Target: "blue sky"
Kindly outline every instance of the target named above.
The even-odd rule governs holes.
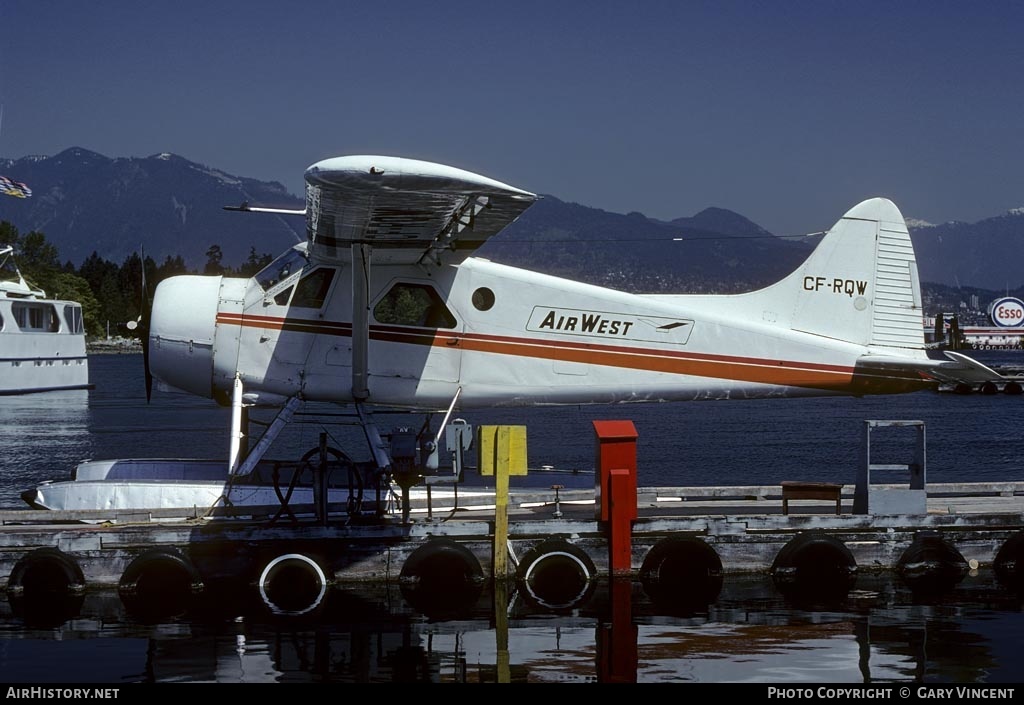
[[[281,182],[299,195],[305,168],[319,159],[346,154],[389,154],[437,161],[478,172],[522,188],[605,210],[671,219],[714,206],[735,210],[780,236],[824,230],[862,198],[891,197],[909,219],[976,221],[1024,204],[1024,2],[983,2],[803,2],[528,0],[512,3],[374,1],[274,3],[261,0],[158,3],[1,0],[0,5],[0,157],[51,155],[75,145],[115,158],[170,152],[230,173]]]

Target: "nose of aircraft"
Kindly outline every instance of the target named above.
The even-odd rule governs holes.
[[[212,397],[213,347],[221,281],[222,277],[184,275],[172,277],[159,283],[154,294],[150,324],[149,365],[153,377],[175,388],[204,397]]]

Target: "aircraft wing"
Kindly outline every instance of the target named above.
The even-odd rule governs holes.
[[[983,364],[961,353],[947,350],[942,352],[946,359],[916,358],[908,358],[877,355],[865,355],[857,361],[857,368],[861,370],[888,373],[902,372],[907,373],[916,373],[926,378],[930,378],[943,383],[958,383],[975,384],[1002,379],[1002,375]]]
[[[394,263],[439,262],[444,254],[457,259],[466,256],[517,218],[539,197],[534,194],[468,171],[429,162],[393,157],[363,155],[332,158],[315,163],[306,170],[307,197],[306,212],[310,251],[315,257],[331,260],[349,259],[352,243],[372,245],[374,260]]]

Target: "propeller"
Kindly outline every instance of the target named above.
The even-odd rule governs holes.
[[[150,320],[152,305],[152,300],[149,294],[146,279],[146,268],[144,250],[140,245],[141,287],[141,296],[140,313],[136,321],[129,321],[126,325],[128,329],[134,331],[138,329],[142,347],[145,376],[145,386],[147,403],[151,401],[153,378],[149,363],[149,348]]]

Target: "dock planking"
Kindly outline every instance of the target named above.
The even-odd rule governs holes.
[[[486,497],[466,496],[455,505],[448,499],[412,502],[408,523],[399,516],[347,517],[340,507],[330,507],[326,521],[318,521],[311,507],[292,507],[294,518],[270,522],[278,507],[234,509],[167,509],[121,513],[98,510],[67,512],[24,510],[0,510],[0,579],[5,585],[17,561],[35,548],[56,547],[78,560],[88,586],[116,586],[129,563],[145,550],[171,546],[187,554],[200,572],[212,579],[236,577],[277,554],[302,552],[318,557],[332,583],[400,580],[402,566],[418,548],[438,539],[452,540],[473,553],[485,574],[492,577],[495,504]],[[939,534],[973,566],[991,565],[1000,547],[1024,529],[1024,482],[929,484],[926,514],[869,515],[852,513],[854,485],[842,485],[840,515],[831,500],[789,499],[789,514],[783,513],[783,486],[681,487],[637,488],[637,515],[631,530],[632,571],[638,575],[651,548],[669,536],[695,538],[711,547],[721,560],[722,573],[768,572],[780,551],[799,533],[812,531],[827,534],[848,547],[860,569],[896,569],[902,554],[922,532]],[[587,554],[598,575],[609,572],[607,524],[595,518],[595,490],[560,488],[556,518],[555,490],[512,490],[508,503],[508,543],[516,566],[518,559],[547,538],[560,537]]]

